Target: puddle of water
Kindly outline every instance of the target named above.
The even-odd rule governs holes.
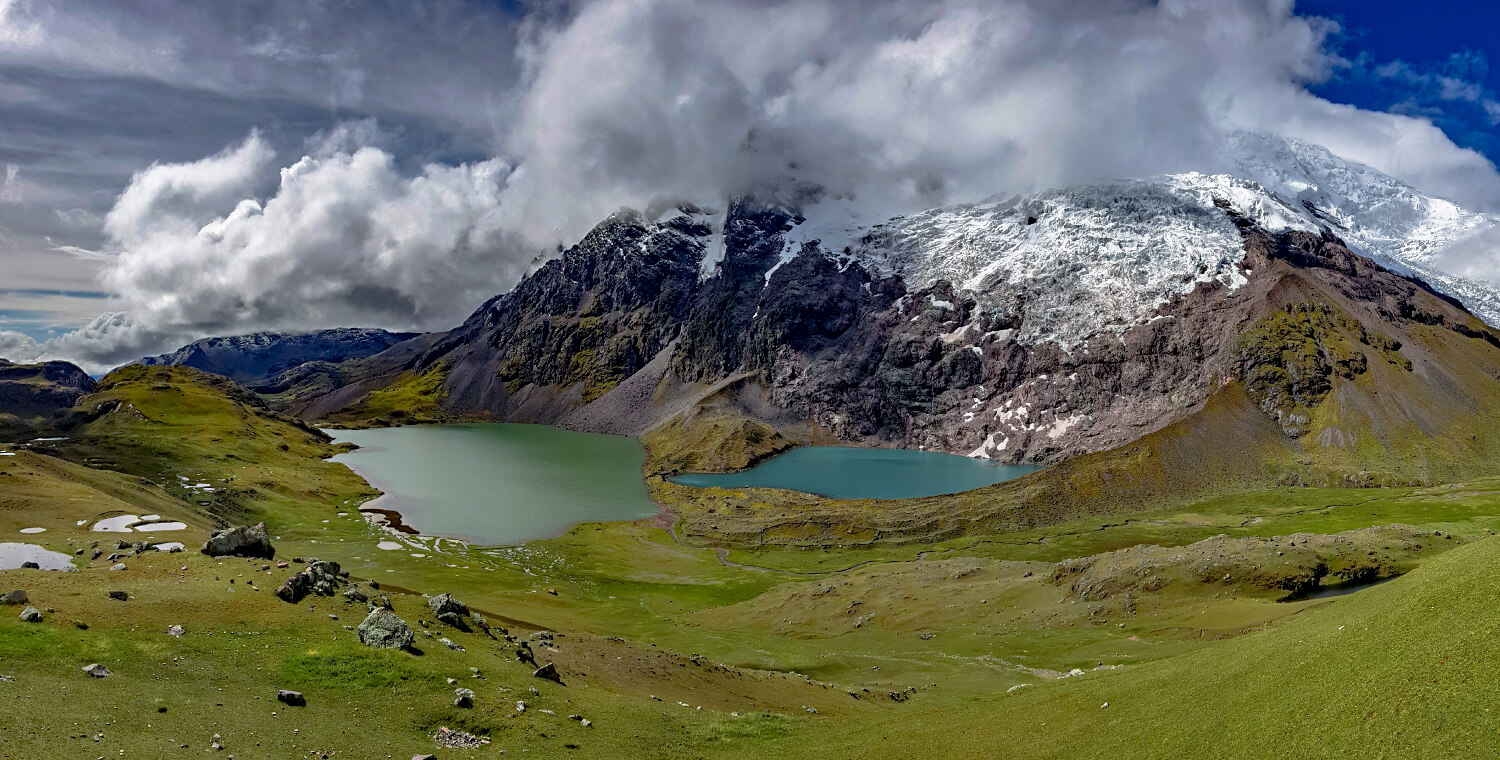
[[[23,563],[35,562],[44,570],[57,570],[68,571],[75,570],[68,555],[29,544],[9,542],[11,543],[0,543],[0,570],[19,569]]]
[[[1357,582],[1346,582],[1324,585],[1313,591],[1302,594],[1289,596],[1278,601],[1287,602],[1336,597],[1350,594],[1370,588],[1394,580],[1396,576],[1371,581]]]
[[[152,545],[159,551],[169,552],[175,549],[182,550],[186,548],[182,542],[167,542]]]
[[[186,529],[187,525],[182,522],[170,521],[172,522],[162,522],[134,525],[133,529],[138,532],[174,531]]]
[[[376,545],[379,549],[386,550],[400,550],[404,548],[404,546],[398,542],[388,541],[383,541]]]
[[[100,520],[93,525],[91,530],[101,532],[131,532],[131,526],[142,521],[140,516],[126,514]]]
[[[162,519],[160,515],[153,514],[151,515],[144,515],[140,516],[140,520],[144,522],[151,522],[158,521]]]
[[[29,527],[27,528],[20,529],[19,533],[28,534],[35,534],[42,533],[46,531],[46,529],[41,527]]]

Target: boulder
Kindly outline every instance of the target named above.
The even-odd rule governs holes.
[[[466,688],[459,688],[454,691],[456,697],[454,703],[456,707],[467,709],[473,707],[473,701],[476,693],[471,690]]]
[[[464,647],[448,638],[444,637],[438,640],[448,648],[455,651],[462,652],[466,651]]]
[[[368,601],[367,595],[356,585],[351,584],[344,592],[343,596],[351,602],[362,603]]]
[[[96,678],[103,678],[111,676],[112,672],[105,666],[101,664],[95,663],[84,667],[80,669],[90,676]]]
[[[365,645],[378,648],[403,649],[412,645],[415,637],[411,627],[390,611],[383,608],[375,608],[358,627],[358,635],[361,642]]]
[[[445,593],[429,599],[429,606],[436,619],[454,627],[465,628],[464,618],[470,614],[466,605]]]
[[[550,662],[538,668],[533,673],[534,677],[542,678],[556,682],[561,684],[560,676],[554,664]]]
[[[28,603],[29,598],[28,593],[23,590],[14,590],[0,595],[0,604],[7,605],[15,605]]]
[[[254,526],[239,525],[213,533],[201,550],[203,554],[213,557],[232,556],[267,559],[274,558],[274,549],[269,540],[264,523],[259,523]]]
[[[114,571],[123,571],[127,569],[127,566],[123,563],[116,563],[109,568],[109,570]]]
[[[19,615],[19,619],[25,622],[30,622],[34,623],[42,621],[42,616],[39,610],[30,606],[26,606]]]
[[[180,625],[171,625],[167,631],[168,636],[179,637],[184,635],[185,631]]]
[[[277,695],[277,700],[291,706],[306,706],[306,701],[303,694],[297,691],[283,690],[278,690]]]

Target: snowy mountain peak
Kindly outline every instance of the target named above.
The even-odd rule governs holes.
[[[860,205],[846,198],[827,199],[801,210],[804,219],[785,235],[780,265],[800,254],[810,241],[832,256],[856,259],[877,273],[900,275],[915,289],[943,279],[971,293],[983,309],[1020,318],[1015,339],[1027,344],[1056,342],[1070,349],[1096,334],[1122,331],[1149,319],[1162,304],[1211,280],[1232,288],[1245,282],[1241,236],[1217,204],[1222,203],[1271,231],[1332,232],[1355,250],[1391,268],[1417,275],[1457,298],[1490,323],[1500,323],[1500,291],[1495,284],[1442,271],[1440,254],[1455,242],[1500,228],[1500,220],[1426,195],[1368,166],[1345,160],[1314,144],[1251,133],[1238,133],[1227,140],[1236,157],[1237,175],[1189,173],[1071,186],[1023,196],[998,197],[884,220],[862,218]]]

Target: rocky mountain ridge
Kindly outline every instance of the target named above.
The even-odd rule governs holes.
[[[371,356],[417,334],[413,333],[396,333],[370,328],[336,328],[305,333],[267,332],[201,339],[170,353],[140,359],[136,363],[148,366],[173,365],[189,366],[224,376],[241,383],[259,384],[310,361],[339,362]]]

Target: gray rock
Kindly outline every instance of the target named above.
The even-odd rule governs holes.
[[[411,627],[390,611],[383,608],[377,608],[371,612],[358,628],[358,636],[365,645],[378,648],[403,649],[412,645],[415,637]]]
[[[450,649],[455,651],[462,652],[466,651],[464,647],[448,638],[445,637],[438,640]]]
[[[466,605],[445,593],[431,598],[428,603],[432,612],[437,619],[449,625],[461,628],[465,627],[464,618],[470,614]]]
[[[462,708],[472,708],[475,694],[472,690],[465,688],[459,688],[454,690],[455,696],[454,706]]]
[[[127,569],[127,566],[123,563],[116,563],[109,568],[109,570],[114,571],[123,571]]]
[[[80,669],[90,676],[96,678],[104,678],[112,675],[112,671],[102,664],[94,663]]]
[[[179,625],[171,625],[167,631],[167,635],[175,637],[179,637],[185,634],[185,630]]]
[[[7,605],[15,605],[28,603],[29,598],[28,593],[23,590],[14,590],[0,595],[0,604]]]
[[[30,622],[34,623],[42,621],[42,615],[39,610],[30,606],[26,606],[19,615],[19,619],[25,622]]]
[[[123,601],[128,601],[128,592],[119,590],[108,591],[108,597],[114,600]]]
[[[274,549],[269,540],[264,523],[259,523],[254,526],[239,525],[213,533],[202,549],[202,553],[212,557],[231,556],[270,559],[274,557]]]
[[[287,690],[278,690],[277,695],[277,700],[291,706],[306,706],[306,701],[304,696],[301,692]]]
[[[275,592],[276,596],[290,603],[298,602],[310,593],[326,596],[334,595],[341,581],[339,563],[313,560],[305,569],[289,577]]]
[[[360,603],[368,601],[367,595],[356,585],[351,584],[344,592],[344,597],[353,602]]]
[[[538,668],[533,673],[534,677],[555,681],[553,682],[561,683],[560,676],[554,664],[550,662]]]

